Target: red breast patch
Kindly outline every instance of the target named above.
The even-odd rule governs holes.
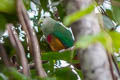
[[[47,37],[47,41],[50,42],[51,42],[52,38],[52,35],[48,35]]]

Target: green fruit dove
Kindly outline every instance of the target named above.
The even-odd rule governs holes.
[[[74,42],[73,35],[72,37],[72,32],[67,28],[63,25],[59,23],[61,22],[56,21],[49,17],[45,17],[47,18],[43,19],[43,23],[41,29],[46,38],[46,40],[50,46],[53,51],[59,51],[59,50],[68,48],[73,46]]]

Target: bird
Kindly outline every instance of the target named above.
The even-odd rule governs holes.
[[[49,17],[47,17],[43,19],[41,29],[43,33],[45,36],[46,40],[50,47],[52,51],[59,51],[63,49],[65,49],[72,48],[74,45],[74,37],[72,31],[68,28],[64,26],[64,25],[57,21]],[[78,60],[78,57],[77,53],[79,53],[75,51],[76,54],[75,55],[73,58],[73,60]],[[76,64],[72,64],[77,68],[80,69],[80,63]]]
[[[72,34],[72,33],[69,28],[66,27],[58,21],[55,20],[50,17],[45,17],[47,18],[44,18],[42,22],[41,29],[45,37],[47,42],[52,50],[53,51],[59,51],[60,50],[69,48],[73,46],[74,42],[74,38]]]

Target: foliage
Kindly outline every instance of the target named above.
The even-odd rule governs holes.
[[[112,53],[113,53],[112,49],[113,50],[115,51],[113,52],[119,52],[120,44],[119,46],[120,43],[119,42],[120,36],[119,38],[120,34],[119,32],[107,32],[109,33],[103,32],[101,32],[95,35],[91,35],[85,36],[81,38],[80,39],[76,44],[75,43],[76,48],[86,48],[90,45],[95,43],[98,42],[102,43],[102,46],[103,44],[105,48]]]
[[[5,25],[7,21],[5,17],[3,16],[5,15],[0,14],[0,37],[2,33],[3,34],[5,29]]]
[[[120,19],[119,15],[120,11],[120,7],[116,6],[113,5],[112,7],[113,11],[113,15],[115,20],[119,25],[120,23]]]
[[[72,14],[65,17],[64,21],[63,21],[66,26],[67,26],[78,20],[82,17],[90,13],[94,10],[95,4],[96,3],[92,4],[87,8],[83,10],[80,10]]]
[[[16,12],[15,7],[15,0],[10,0],[12,1],[6,0],[0,0],[0,12],[6,13],[9,14],[15,14],[15,10]],[[23,0],[27,9],[29,8],[29,0]],[[3,6],[3,4],[4,4],[4,5]]]
[[[116,25],[119,25],[120,23],[120,16],[119,18],[120,11],[120,7],[115,5],[111,5],[111,7],[113,8],[109,9],[104,8],[104,12],[102,15],[104,23],[104,27],[108,28],[104,30],[103,29],[100,33],[93,35],[89,35],[80,37],[80,39],[74,44],[75,48],[71,51],[72,50],[66,50],[62,52],[53,52],[46,41],[44,36],[40,28],[40,26],[43,24],[38,24],[38,20],[43,18],[44,15],[45,17],[47,12],[53,19],[61,21],[67,26],[68,26],[76,21],[89,14],[94,10],[96,6],[100,6],[95,3],[91,4],[88,8],[81,10],[77,11],[74,13],[67,16],[66,17],[65,5],[63,1],[61,0],[23,0],[25,5],[27,9],[29,14],[34,13],[34,11],[36,15],[32,15],[33,17],[30,16],[30,19],[33,24],[34,29],[37,28],[36,32],[40,47],[42,53],[41,55],[43,63],[43,66],[45,70],[48,75],[48,77],[44,78],[40,78],[37,74],[35,68],[30,69],[31,74],[30,75],[29,77],[24,75],[17,70],[23,70],[19,67],[21,67],[21,63],[20,65],[18,57],[16,54],[17,53],[15,49],[11,46],[11,43],[8,37],[9,36],[3,35],[3,34],[6,28],[5,25],[8,23],[12,23],[15,25],[15,29],[19,35],[19,39],[20,39],[24,48],[26,54],[25,54],[28,60],[29,64],[30,64],[34,63],[32,58],[33,54],[31,54],[26,40],[26,35],[22,29],[21,31],[21,26],[17,24],[19,23],[16,11],[15,2],[15,0],[0,0],[0,38],[1,37],[0,42],[1,40],[5,48],[7,54],[11,62],[13,62],[15,66],[14,68],[10,68],[6,67],[4,63],[1,59],[1,56],[0,59],[0,80],[76,80],[79,78],[83,79],[83,76],[82,71],[73,67],[74,64],[78,64],[80,62],[79,61],[74,59],[74,56],[77,54],[76,49],[81,48],[86,48],[92,44],[99,42],[100,43],[106,48],[108,52],[112,53],[117,52],[119,52],[120,44],[120,33],[115,30],[116,29]],[[61,62],[63,61],[68,65],[63,67],[64,64]],[[112,1],[116,1],[120,2],[119,0],[114,0]],[[31,9],[35,6],[35,10]],[[29,4],[31,3],[32,5]],[[120,66],[119,62],[118,63]]]

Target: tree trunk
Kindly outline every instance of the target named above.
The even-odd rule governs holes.
[[[87,48],[83,50],[84,49],[79,49],[78,52],[79,59],[80,61],[81,69],[83,73],[84,77],[84,80],[112,80],[112,75],[111,75],[109,63],[108,58],[106,52],[106,51],[103,46],[99,43],[98,43],[91,45]],[[84,16],[83,18],[76,22],[71,25],[71,26],[73,33],[74,36],[76,41],[82,36],[88,35],[89,33],[89,35],[96,34],[99,32],[100,32],[100,26],[98,22],[97,16],[96,16],[94,11],[88,15]],[[86,8],[91,4],[93,3],[93,0],[65,0],[66,7],[67,11],[67,14],[70,14],[80,9],[81,9],[81,10]]]

